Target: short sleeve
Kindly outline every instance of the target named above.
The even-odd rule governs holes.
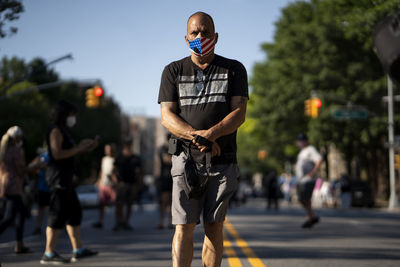
[[[179,99],[178,92],[176,85],[176,76],[177,76],[173,70],[172,63],[164,68],[162,75],[161,80],[158,99],[158,103],[165,102],[178,102]]]
[[[243,96],[248,98],[248,81],[247,72],[244,66],[240,62],[236,61],[233,61],[236,63],[235,66],[232,71],[232,77],[233,75],[231,86],[232,90],[231,91],[231,96]]]
[[[316,163],[317,162],[321,160],[322,158],[321,154],[319,153],[315,147],[311,146],[309,150],[309,157],[312,161]]]

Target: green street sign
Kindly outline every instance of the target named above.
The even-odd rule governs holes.
[[[361,120],[366,120],[368,117],[368,110],[364,109],[350,108],[341,108],[333,111],[332,116],[335,119],[339,119],[346,120],[344,119]]]

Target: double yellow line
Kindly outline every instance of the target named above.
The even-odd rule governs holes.
[[[226,217],[224,224],[225,228],[229,233],[235,240],[236,245],[241,248],[242,251],[246,256],[248,260],[252,267],[266,267],[261,260],[257,257],[253,251],[248,245],[246,241],[241,238],[236,230]],[[227,257],[228,262],[230,267],[241,267],[243,266],[234,249],[226,234],[224,234],[224,246],[225,254]]]

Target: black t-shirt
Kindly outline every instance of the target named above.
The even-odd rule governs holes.
[[[224,119],[231,111],[231,105],[230,101],[232,96],[241,96],[248,97],[248,88],[247,73],[244,67],[240,62],[215,55],[214,60],[203,70],[193,63],[189,56],[178,61],[173,62],[165,67],[162,75],[160,88],[158,102],[178,102],[178,114],[183,120],[196,129],[201,130],[209,129]],[[226,136],[220,137],[217,141],[221,148],[222,156],[232,158],[236,163],[236,132]],[[216,157],[212,161],[219,161]]]
[[[118,180],[123,182],[132,184],[136,182],[137,180],[137,175],[139,171],[142,166],[141,160],[139,156],[133,154],[129,156],[123,155],[121,153],[121,155],[117,157],[114,163],[114,165],[116,168],[118,175]]]

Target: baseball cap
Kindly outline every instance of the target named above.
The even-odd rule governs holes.
[[[307,141],[308,139],[307,135],[303,133],[299,133],[297,137],[297,140],[302,141]]]

